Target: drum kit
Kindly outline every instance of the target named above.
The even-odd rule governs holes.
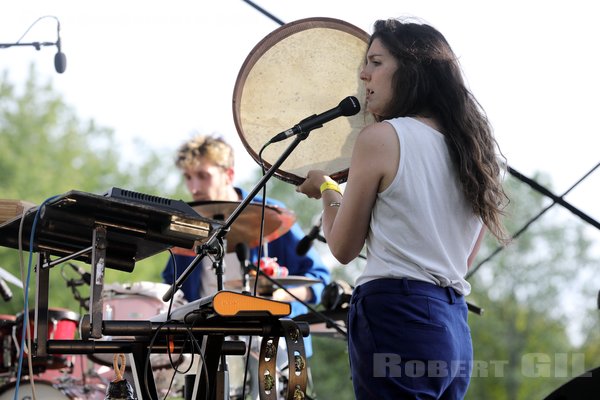
[[[41,255],[37,272],[36,307],[28,312],[29,327],[37,332],[32,369],[36,394],[45,399],[103,399],[112,376],[112,353],[130,353],[132,361],[131,375],[138,381],[144,381],[152,399],[158,398],[152,392],[165,394],[171,384],[169,378],[174,366],[171,353],[197,353],[195,345],[202,345],[203,354],[196,376],[204,376],[193,395],[200,399],[202,390],[211,398],[230,398],[213,385],[222,378],[217,368],[227,354],[228,361],[239,355],[238,343],[228,343],[224,338],[233,335],[261,336],[263,341],[256,355],[261,399],[295,398],[305,392],[307,382],[303,342],[298,336],[308,336],[310,325],[322,333],[341,338],[339,326],[332,328],[331,319],[343,319],[344,310],[336,309],[312,319],[309,314],[289,320],[280,319],[281,304],[267,297],[278,287],[309,286],[320,281],[302,276],[258,277],[257,284],[262,302],[253,302],[248,294],[231,292],[242,287],[242,281],[226,280],[227,289],[215,295],[187,304],[176,290],[180,282],[169,285],[146,282],[127,284],[104,284],[104,267],[131,272],[136,261],[168,249],[176,253],[199,257],[199,249],[226,238],[226,253],[234,252],[237,242],[257,247],[261,231],[263,242],[270,242],[287,233],[295,222],[294,213],[281,207],[259,204],[251,201],[271,176],[293,184],[301,183],[310,169],[323,169],[340,183],[346,180],[353,143],[361,128],[372,121],[366,114],[335,119],[323,127],[323,132],[306,140],[309,132],[301,132],[293,147],[304,141],[302,153],[293,154],[291,145],[286,152],[284,142],[274,143],[262,152],[273,131],[293,125],[318,109],[326,109],[338,103],[340,95],[352,95],[364,100],[364,90],[358,78],[368,40],[366,32],[346,22],[329,18],[309,18],[284,25],[263,39],[251,52],[240,70],[233,94],[234,121],[242,142],[252,157],[261,165],[270,168],[245,201],[240,202],[208,201],[179,204],[170,200],[119,189],[104,196],[72,191],[31,209],[21,217],[0,224],[0,245],[17,249],[18,225],[24,226],[23,237],[33,238],[32,230],[38,214],[42,215],[32,246]],[[23,374],[28,376],[27,348],[21,349],[24,315],[0,315],[0,400],[13,398],[18,386],[20,399],[31,398],[31,380],[16,374],[19,355],[23,356]],[[73,311],[48,307],[50,267],[72,259],[91,264],[89,313],[81,317]],[[290,364],[287,389],[277,394],[266,378],[276,371],[274,362],[280,337],[284,339]],[[185,311],[186,320],[157,320],[156,316],[165,315],[171,299],[173,310]],[[233,398],[239,391],[240,383],[229,391]],[[144,370],[142,361],[146,358],[151,370]],[[192,325],[186,323],[189,315],[196,316]],[[298,73],[306,80],[300,86]],[[223,236],[214,236],[215,226]],[[28,239],[18,245],[29,246]],[[61,257],[52,261],[49,256]]]

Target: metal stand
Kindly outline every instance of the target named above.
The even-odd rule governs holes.
[[[106,267],[131,271],[137,261],[175,246],[191,248],[195,242],[209,236],[210,221],[200,217],[194,212],[188,215],[182,212],[148,204],[73,191],[47,202],[41,211],[35,208],[23,217],[24,245],[28,246],[35,212],[41,213],[32,248],[38,253],[36,305],[33,355],[37,358],[55,354],[130,353],[130,362],[139,398],[159,400],[149,360],[150,353],[198,353],[198,348],[189,340],[191,335],[196,343],[204,343],[204,365],[209,379],[200,379],[197,399],[223,399],[228,396],[227,369],[224,361],[225,355],[245,355],[246,343],[239,341],[225,341],[225,336],[238,335],[259,336],[275,338],[283,336],[294,347],[292,337],[309,336],[308,323],[279,320],[281,315],[289,315],[289,303],[284,314],[281,310],[282,303],[222,290],[222,273],[223,239],[228,228],[219,229],[201,249],[204,255],[209,253],[216,256],[215,267],[220,278],[218,300],[204,299],[181,320],[159,322],[102,320],[102,292]],[[72,259],[86,261],[92,266],[90,310],[80,321],[81,340],[48,340],[48,315],[49,271],[51,267]],[[0,225],[0,245],[18,248],[18,234],[21,217]],[[219,313],[214,304],[224,307],[238,306],[250,301],[255,307],[228,314]],[[303,347],[295,347],[293,359],[305,359]],[[306,384],[300,373],[295,389],[304,391]],[[104,336],[110,336],[118,339],[109,341],[99,340]],[[150,347],[150,338],[157,339]],[[52,261],[49,256],[60,256]]]
[[[252,202],[255,197],[282,164],[299,144],[300,142],[308,137],[309,131],[295,135],[293,141],[284,152],[265,174],[231,214],[222,226],[215,228],[203,248],[210,249],[215,246],[215,242],[225,237],[229,229],[233,223],[247,206]],[[202,259],[207,253],[202,248],[194,259],[177,279],[173,286],[167,291],[163,297],[163,301],[169,301],[182,284],[199,264]]]

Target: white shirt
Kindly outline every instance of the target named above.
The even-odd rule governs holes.
[[[482,226],[481,220],[474,214],[470,205],[465,198],[444,137],[441,133],[412,118],[398,118],[387,121],[396,129],[400,145],[400,159],[396,176],[388,188],[377,195],[371,217],[369,233],[367,239],[367,266],[356,282],[356,286],[380,278],[404,278],[425,281],[444,287],[451,286],[464,295],[470,294],[470,285],[464,278],[467,271],[467,260],[473,249]]]

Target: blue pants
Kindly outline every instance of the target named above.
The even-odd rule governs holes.
[[[439,287],[425,282],[403,279],[379,279],[356,287],[353,293],[348,318],[350,364],[354,389],[357,400],[389,399],[463,399],[467,390],[471,375],[473,354],[470,332],[467,322],[467,308],[465,299],[452,289]]]

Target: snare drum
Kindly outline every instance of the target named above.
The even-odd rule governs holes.
[[[11,366],[14,365],[15,353],[11,335],[15,324],[16,317],[12,315],[0,315],[0,374],[1,374],[11,371]]]
[[[111,320],[148,320],[152,317],[168,310],[169,302],[162,302],[162,296],[171,286],[167,284],[150,282],[134,282],[136,283],[124,284],[113,283],[105,285],[103,293],[103,319],[108,321]],[[168,354],[151,354],[152,369],[158,369],[170,366],[170,362]],[[113,353],[98,353],[89,355],[90,359],[99,364],[113,366]],[[173,309],[185,303],[182,292],[178,291],[175,295],[173,301]],[[127,337],[119,336],[118,339],[127,339]],[[111,340],[111,337],[104,337],[104,340]],[[176,355],[173,359],[177,359]]]
[[[37,398],[45,400],[54,400],[75,399],[77,398],[65,393],[61,390],[53,387],[52,382],[37,380],[34,382]],[[12,382],[8,384],[0,387],[0,400],[13,400],[16,392],[16,382]],[[32,399],[32,392],[31,383],[26,378],[19,383],[19,389],[18,398],[26,400],[28,399]]]
[[[70,310],[61,308],[48,308],[48,340],[71,340],[75,339],[79,322],[79,314]],[[48,369],[59,369],[72,367],[72,355],[53,354],[43,359],[34,359],[33,366],[34,372],[39,372]],[[15,335],[16,341],[15,346],[17,355],[21,344],[23,331],[24,313],[19,313],[16,318],[16,324]],[[32,335],[33,335],[35,324],[35,309],[29,310],[29,323]],[[24,363],[27,362],[26,352],[24,355]]]

